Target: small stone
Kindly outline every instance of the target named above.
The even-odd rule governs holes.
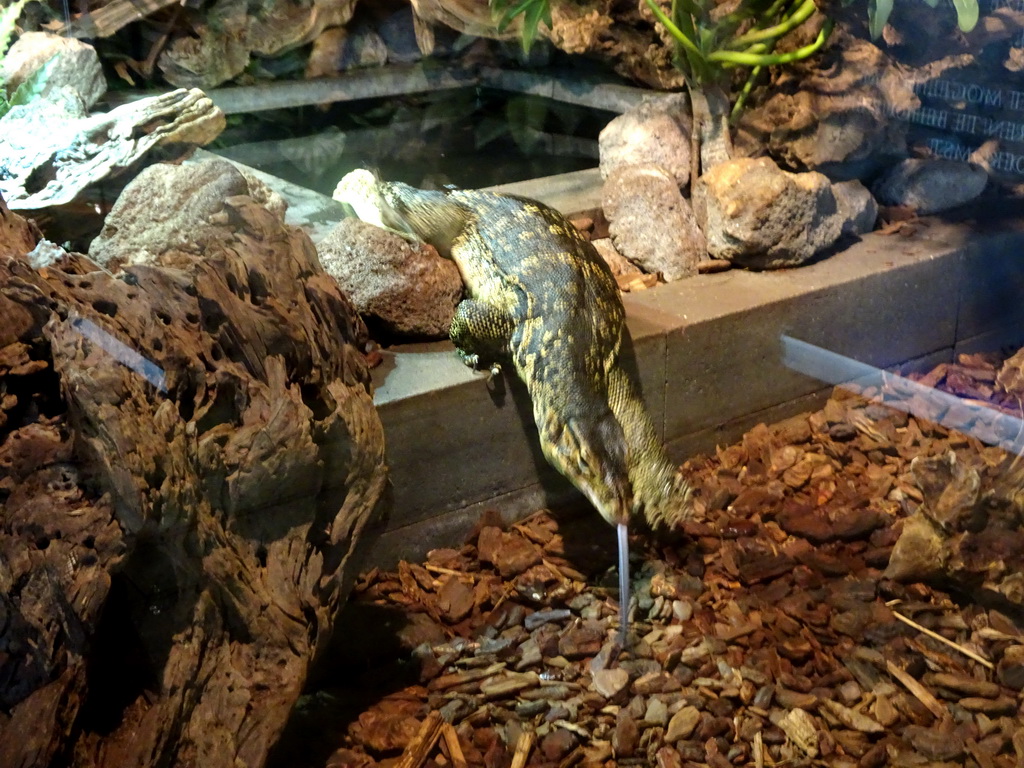
[[[99,57],[93,47],[76,39],[45,32],[29,32],[23,33],[0,59],[0,79],[10,94],[44,65],[48,66],[45,78],[39,85],[42,90],[31,97],[45,100],[60,88],[69,88],[79,95],[87,108],[92,107],[103,95],[107,88]]]
[[[658,693],[665,693],[679,690],[681,686],[678,680],[672,674],[662,671],[644,674],[634,682],[633,687],[634,692],[639,695],[648,695]]]
[[[705,238],[698,225],[689,202],[683,198],[677,185],[662,167],[654,165],[620,167],[611,173],[604,186],[602,207],[609,222],[609,231],[617,251],[650,273],[661,273],[667,282],[697,275],[697,263],[706,257]]]
[[[672,743],[690,738],[700,721],[701,713],[696,707],[688,705],[679,710],[670,720],[665,733],[665,742]]]
[[[570,610],[566,609],[549,609],[551,610],[538,611],[527,616],[524,621],[524,625],[528,631],[532,631],[538,627],[546,623],[555,623],[563,621],[572,615]]]
[[[1011,645],[1005,650],[996,667],[996,673],[1001,683],[1015,690],[1024,690],[1024,645]]]
[[[665,746],[658,750],[656,754],[656,764],[657,768],[682,768],[682,759],[678,752],[671,746]]]
[[[851,680],[845,682],[839,687],[838,692],[840,700],[847,706],[855,704],[860,698],[862,691],[859,685],[856,681]]]
[[[558,652],[567,659],[571,660],[595,656],[601,649],[604,639],[604,631],[599,627],[589,624],[583,625],[571,628],[558,640]]]
[[[836,198],[839,212],[842,218],[842,234],[856,236],[872,231],[878,218],[879,207],[871,193],[860,181],[856,179],[832,184],[832,188]]]
[[[600,170],[603,179],[607,179],[616,170],[622,167],[640,165],[659,165],[667,171],[678,189],[689,183],[690,160],[691,123],[688,98],[684,93],[645,98],[640,104],[615,118],[600,132],[599,139]]]
[[[909,725],[904,729],[903,737],[917,750],[925,756],[937,760],[954,760],[963,756],[965,751],[963,738],[954,731],[945,731],[932,727],[925,727],[914,725]]]
[[[668,707],[661,698],[651,697],[644,715],[644,721],[651,725],[660,726],[665,726],[668,721]]]
[[[626,670],[620,667],[612,669],[602,669],[597,671],[592,674],[592,680],[594,689],[606,699],[610,700],[616,697],[625,689],[629,682],[629,676]]]
[[[579,743],[579,737],[571,731],[564,728],[557,728],[546,734],[540,741],[539,748],[541,753],[548,762],[557,763],[566,755],[570,753]]]
[[[639,729],[635,720],[629,713],[627,709],[621,709],[618,715],[612,738],[612,746],[614,755],[618,758],[627,758],[633,756],[639,743]]]
[[[693,606],[689,601],[679,600],[673,600],[672,607],[673,616],[680,622],[688,622],[692,616],[693,610]]]
[[[983,192],[988,180],[988,175],[983,167],[977,164],[946,159],[924,158],[911,158],[896,164],[873,184],[872,191],[880,203],[891,206],[908,206],[923,215],[935,213],[959,206],[976,198]]]

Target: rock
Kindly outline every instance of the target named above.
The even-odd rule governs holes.
[[[369,27],[359,25],[351,31],[343,27],[337,27],[326,30],[315,40],[305,71],[305,77],[310,78],[328,76],[351,69],[372,66],[382,66],[387,62],[388,52],[383,39]]]
[[[674,714],[669,721],[665,735],[665,742],[672,743],[690,738],[700,721],[701,717],[700,711],[694,706],[686,705]]]
[[[671,176],[658,165],[639,166],[621,166],[611,174],[605,183],[603,193],[603,209],[609,223],[609,231],[618,252],[651,273],[661,272],[666,282],[696,275],[698,262],[706,255],[705,241],[688,202],[683,198]]]
[[[203,241],[208,233],[223,227],[222,214],[225,200],[236,195],[270,199],[264,184],[248,178],[229,162],[218,159],[180,165],[157,164],[144,169],[119,197],[107,217],[100,233],[90,245],[89,256],[98,264],[112,272],[131,264],[149,264],[173,257],[174,253],[194,254],[195,243]],[[275,204],[271,209],[283,220],[283,211]]]
[[[769,269],[798,266],[835,243],[841,233],[842,219],[831,186],[826,177],[819,173],[791,173],[781,170],[769,157],[736,159],[717,165],[699,178],[694,191],[694,209],[703,226],[710,254],[750,269]]]
[[[457,267],[449,260],[441,258],[430,245],[408,241],[396,234],[354,218],[348,218],[339,223],[318,245],[321,260],[327,272],[335,278],[351,298],[361,315],[390,334],[418,338],[446,338],[457,305],[462,296],[463,286]]]
[[[203,145],[213,140],[225,127],[225,115],[200,90],[178,90],[126,104],[107,113],[87,116],[81,103],[65,99],[58,103],[37,100],[11,109],[0,121],[0,192],[12,209],[37,209],[71,202],[88,187],[137,165],[147,153],[157,147],[167,149],[167,156],[186,153],[195,145]]]
[[[644,715],[644,722],[659,726],[666,726],[668,719],[668,711],[666,703],[660,698],[651,697]]]
[[[194,16],[193,29],[174,37],[158,57],[157,64],[167,81],[178,87],[210,89],[241,74],[249,64],[251,56],[271,57],[310,43],[326,29],[346,24],[351,18],[357,0],[314,0],[310,3],[295,3],[288,0],[269,0],[261,5],[260,13],[252,13],[245,0],[218,0],[212,7]]]
[[[910,81],[879,48],[867,41],[854,38],[837,26],[829,45],[822,54],[779,70],[770,95],[764,102],[741,113],[736,144],[752,151],[765,146],[771,155],[790,168],[816,170],[835,180],[864,178],[906,156],[907,122],[892,116],[908,114],[921,105]]]
[[[1018,645],[1011,645],[1006,648],[999,660],[996,669],[997,676],[1002,684],[1017,691],[1024,690],[1024,646]]]
[[[613,119],[599,134],[600,171],[603,179],[608,179],[612,172],[625,166],[644,165],[656,165],[666,170],[679,188],[685,187],[690,177],[691,120],[687,95],[682,93],[646,98],[637,106]]]
[[[924,159],[917,158],[905,160],[894,166],[873,183],[872,190],[878,201],[884,205],[909,207],[924,215],[940,212],[967,203],[980,195],[988,182],[988,175],[980,165],[948,159]]]
[[[833,184],[832,188],[842,220],[841,234],[845,236],[858,236],[874,230],[878,215],[878,204],[868,189],[856,179]]]
[[[539,750],[544,757],[546,761],[557,764],[579,744],[579,737],[571,731],[561,728],[556,728],[545,735],[540,741],[538,745]]]
[[[618,758],[628,758],[633,756],[639,746],[640,734],[637,722],[627,709],[621,709],[618,714],[612,737],[612,744],[614,755]]]
[[[413,18],[413,8],[409,5],[404,5],[389,12],[385,11],[377,24],[377,30],[386,48],[387,54],[387,60],[391,63],[400,63],[407,64],[419,61],[423,56],[417,43]]]
[[[92,47],[78,40],[44,32],[26,32],[21,35],[0,60],[0,81],[10,93],[44,65],[48,67],[43,88],[36,98],[49,99],[53,93],[61,89],[69,89],[78,95],[87,109],[92,107],[106,92],[106,83],[98,55]]]
[[[629,682],[629,677],[628,672],[620,667],[610,669],[602,669],[593,673],[592,677],[594,689],[602,696],[606,699],[610,700],[616,697],[625,690]]]
[[[919,511],[904,521],[900,536],[893,548],[885,576],[897,581],[910,582],[924,580],[937,577],[942,573],[946,556],[944,549],[944,540],[937,526]]]

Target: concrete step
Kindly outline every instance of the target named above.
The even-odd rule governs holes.
[[[789,336],[878,368],[928,367],[962,353],[1024,342],[1024,223],[1009,221],[981,224],[974,221],[947,222],[934,218],[920,221],[909,236],[872,234],[817,263],[796,269],[759,273],[738,270],[702,276],[623,296],[647,404],[673,458],[679,461],[734,440],[757,422],[770,423],[823,404],[832,386],[789,369],[783,359],[782,336]],[[373,374],[376,402],[385,428],[391,487],[387,521],[369,551],[368,562],[388,567],[401,558],[417,558],[433,547],[459,545],[482,511],[491,507],[510,520],[541,507],[581,502],[579,496],[542,458],[525,389],[507,374],[491,382],[462,365],[449,342],[393,346]],[[601,180],[596,171],[515,184],[511,190],[553,204],[567,214],[594,208]],[[321,218],[325,207],[311,206]]]

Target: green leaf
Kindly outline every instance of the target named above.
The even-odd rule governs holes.
[[[14,91],[10,96],[8,103],[8,108],[27,104],[42,96],[50,79],[51,74],[58,62],[58,57],[54,55],[29,75]]]
[[[537,3],[526,10],[523,17],[522,36],[522,45],[524,53],[528,53],[536,39],[538,27],[544,12],[544,7],[541,3]]]
[[[869,22],[869,31],[872,39],[876,39],[880,37],[885,26],[891,14],[893,4],[893,0],[869,0],[868,12]]]
[[[17,21],[20,16],[22,11],[28,0],[16,0],[12,4],[4,8],[0,9],[0,61],[6,52]]]
[[[958,19],[958,25],[961,31],[969,32],[977,25],[979,14],[978,0],[953,0],[953,5],[956,10]]]

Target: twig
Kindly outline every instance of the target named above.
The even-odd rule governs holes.
[[[755,768],[764,768],[764,758],[763,739],[761,731],[757,731],[754,736],[753,741],[753,749],[752,749],[755,766]]]
[[[947,708],[940,702],[914,678],[904,670],[898,667],[891,661],[887,659],[885,663],[889,673],[900,682],[927,708],[940,720],[949,718],[950,714]]]
[[[474,574],[428,563],[423,566],[427,571],[455,576],[458,577],[467,578],[475,582],[476,578]]]
[[[516,744],[515,750],[511,764],[511,768],[525,768],[528,759],[535,739],[535,732],[532,730],[525,730],[521,732]]]
[[[432,710],[421,725],[416,735],[406,748],[399,763],[397,768],[421,768],[436,745],[444,720],[439,711]]]
[[[957,650],[968,657],[989,669],[994,669],[994,664],[978,654],[963,646],[958,644],[939,634],[917,623],[905,616],[893,610],[893,615],[901,621],[932,638],[941,642]]]
[[[468,768],[467,762],[460,745],[458,735],[454,727],[449,723],[445,722],[442,726],[441,733],[451,763],[453,768]]]

